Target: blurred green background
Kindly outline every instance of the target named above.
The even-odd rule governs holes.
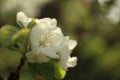
[[[77,56],[78,58],[77,66],[75,68],[71,68],[67,71],[67,75],[66,76],[63,80],[120,80],[120,0],[18,0],[0,0],[0,25],[1,27],[6,24],[14,25],[18,26],[16,23],[16,13],[19,11],[23,11],[30,17],[42,18],[46,17],[55,18],[58,20],[58,26],[61,27],[65,35],[69,35],[72,39],[78,40],[78,44],[72,54],[73,56]],[[13,71],[18,64],[21,56],[21,54],[14,51],[9,52],[9,50],[8,49],[0,48],[0,75],[4,77],[5,78],[8,76],[9,72]],[[21,74],[21,79],[19,80],[33,80],[33,77],[28,67],[26,66],[22,69]],[[37,79],[35,80],[39,80],[41,79]]]

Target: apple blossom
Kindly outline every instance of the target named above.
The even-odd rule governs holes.
[[[57,26],[57,20],[55,19],[48,18],[45,18],[41,19],[35,19],[36,23],[36,24],[31,30],[29,38],[30,40],[31,50],[26,53],[27,60],[32,63],[37,63],[35,62],[40,63],[47,62],[51,59],[55,60],[57,59],[61,65],[64,70],[66,70],[69,68],[67,67],[72,67],[76,66],[77,62],[77,57],[72,57],[70,56],[73,49],[74,49],[77,44],[78,43],[74,40],[69,39],[69,37],[68,36],[64,36],[60,28],[58,27]],[[28,18],[23,12],[19,12],[17,15],[17,21],[19,21],[24,25],[22,26],[27,27],[27,25],[31,22],[31,18]]]
[[[25,27],[29,26],[28,25],[32,20],[32,19],[27,17],[23,12],[19,12],[18,14],[17,12],[17,22],[20,26]]]

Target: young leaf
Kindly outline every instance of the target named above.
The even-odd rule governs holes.
[[[27,38],[29,34],[30,30],[31,29],[25,28],[22,29],[15,33],[12,37],[12,39],[18,41],[23,42],[25,38]]]
[[[36,63],[28,63],[28,65],[33,73],[40,76],[44,77],[48,80],[54,80],[54,73],[55,75],[54,67],[51,63],[47,62],[45,63],[38,64]]]
[[[56,79],[60,80],[64,78],[66,74],[66,71],[62,69],[62,67],[58,64],[56,64],[55,67],[55,75]]]
[[[55,71],[55,75],[54,75],[57,80],[60,80],[64,78],[66,74],[66,71],[62,69],[62,68],[59,62],[57,61],[55,61],[51,60],[51,62],[54,66]]]
[[[13,46],[13,47],[17,48],[15,47],[20,48],[18,49],[24,51],[25,47],[25,44],[29,43],[28,42],[27,38],[28,40],[29,38],[28,39],[29,35],[30,29],[26,28],[24,28],[22,29],[17,32],[12,36],[12,40],[16,41],[15,42]]]
[[[11,37],[19,30],[17,28],[11,25],[6,25],[4,26],[0,29],[0,46],[3,47],[7,47],[11,45],[13,41]]]
[[[34,17],[31,22],[28,24],[27,28],[28,28],[32,29],[36,24]]]

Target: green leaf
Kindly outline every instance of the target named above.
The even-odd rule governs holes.
[[[18,25],[22,28],[24,28],[23,23],[21,21],[17,21]]]
[[[60,80],[64,78],[66,74],[66,71],[62,69],[62,68],[59,62],[57,61],[50,60],[52,61],[50,62],[54,65],[55,71],[55,75],[54,75],[57,80]]]
[[[55,75],[54,67],[51,63],[47,62],[45,63],[38,64],[36,63],[28,63],[28,65],[33,73],[40,76],[44,77],[48,80],[54,80],[54,73]]]
[[[0,69],[6,69],[7,67],[11,67],[15,68],[15,67],[19,62],[19,61],[22,56],[20,53],[20,52],[8,49],[9,48],[0,48]]]
[[[32,29],[36,24],[34,17],[31,22],[28,24],[27,28],[28,28]]]
[[[25,44],[29,43],[28,42],[29,37],[30,29],[26,28],[24,28],[20,30],[13,35],[12,38],[15,42],[14,43],[13,47],[17,48],[22,51],[26,50],[25,49]]]
[[[13,41],[11,37],[19,30],[17,28],[11,25],[6,25],[4,26],[0,29],[0,46],[5,47],[7,47],[11,45]]]
[[[24,28],[15,33],[12,37],[13,40],[21,41],[22,42],[27,38],[28,38],[30,31],[30,29],[26,28]]]
[[[66,71],[62,69],[60,65],[59,64],[55,66],[57,67],[54,69],[56,69],[55,72],[55,77],[59,80],[63,79],[65,77],[66,73]]]

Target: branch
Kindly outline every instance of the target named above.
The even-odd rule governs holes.
[[[16,71],[10,73],[9,77],[8,75],[8,80],[19,80],[19,75],[21,70],[25,63],[26,59],[25,55],[23,55],[20,61],[20,63],[17,68]]]
[[[23,56],[22,56],[19,64],[16,69],[16,71],[10,73],[7,80],[19,80],[20,76],[21,75],[19,75],[21,70],[25,63],[26,59],[25,53],[26,54],[27,53],[28,45],[28,39],[26,37],[26,42],[24,43],[25,45],[25,52],[21,52],[23,53]]]
[[[8,49],[16,51],[23,53],[25,52],[16,48],[12,47],[13,48],[8,48]]]

